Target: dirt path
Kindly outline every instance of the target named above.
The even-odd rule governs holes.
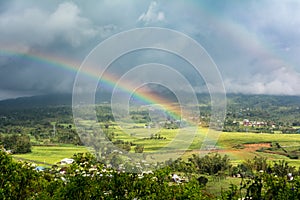
[[[256,151],[257,150],[263,147],[266,148],[270,147],[271,143],[253,143],[249,144],[243,144],[241,145],[245,148],[238,149],[231,147],[233,148],[227,149],[222,149],[204,150],[196,150],[188,151],[194,153],[199,153],[203,152],[203,153],[207,152],[211,152],[228,153],[238,153],[247,152],[251,152],[255,153]]]
[[[267,148],[271,147],[271,143],[255,143],[251,144],[243,144],[243,145],[245,148],[241,150],[250,151],[255,151],[263,147]]]

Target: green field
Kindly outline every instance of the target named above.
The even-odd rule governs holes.
[[[279,134],[257,133],[229,132],[223,132],[219,134],[214,134],[214,137],[219,136],[216,145],[216,151],[223,155],[225,154],[229,155],[234,165],[247,159],[251,159],[255,156],[262,156],[266,157],[271,161],[281,160],[284,159],[293,165],[300,166],[300,159],[291,159],[282,155],[259,152],[255,150],[259,149],[261,144],[268,145],[268,143],[278,143],[286,149],[300,149],[300,134]],[[132,142],[136,144],[141,144],[145,146],[144,152],[150,152],[157,151],[165,146],[175,138],[178,140],[177,136],[179,129],[156,129],[150,130],[142,128],[134,129],[127,128],[123,130],[117,127],[109,129],[115,133],[115,140],[119,139]],[[193,141],[183,157],[186,158],[195,153],[208,153],[200,151],[204,138],[207,137],[208,129],[203,128],[199,128],[197,134],[195,134]],[[161,135],[161,136],[167,138],[164,140],[144,139],[150,135],[156,133]],[[238,149],[233,147],[240,144],[241,145],[246,145],[253,144],[252,148]],[[181,143],[185,142],[184,137],[181,137]],[[183,150],[179,145],[178,149]]]
[[[208,178],[209,180],[205,188],[205,190],[212,194],[216,196],[221,196],[221,192],[224,191],[229,190],[229,189],[231,186],[231,184],[238,185],[241,183],[241,179],[240,178],[226,177],[226,179],[222,179],[214,178],[210,176]]]
[[[276,134],[254,133],[228,132],[223,132],[218,135],[214,135],[214,137],[218,136],[216,147],[217,148],[211,151],[218,152],[223,155],[227,154],[230,158],[233,164],[237,164],[255,156],[262,156],[267,157],[269,161],[273,161],[285,159],[287,161],[292,165],[300,166],[300,159],[291,159],[287,157],[288,156],[255,151],[262,145],[266,146],[270,143],[274,143],[276,142],[286,149],[291,150],[300,150],[300,134]],[[182,129],[179,135],[179,129],[151,129],[127,127],[122,129],[117,126],[111,126],[107,131],[114,133],[114,140],[121,140],[131,142],[137,145],[137,144],[144,145],[144,152],[150,153],[151,152],[161,152],[159,150],[175,140],[179,147],[175,150],[185,150],[185,143],[187,138],[190,139],[191,135],[184,133],[185,129]],[[89,151],[85,147],[72,145],[59,145],[55,146],[32,146],[32,153],[15,155],[14,158],[19,159],[26,159],[28,160],[51,165],[57,163],[62,159],[71,157],[76,153]],[[194,154],[202,154],[210,152],[208,151],[200,151],[201,146],[204,138],[207,137],[208,129],[203,128],[199,128],[197,133],[193,137],[193,141],[183,156],[184,160]],[[149,139],[150,135],[154,134],[160,134],[160,136],[166,138],[161,140],[155,139]],[[252,145],[251,148],[238,149],[233,146],[240,145]],[[130,152],[134,152],[134,147],[132,147]],[[143,127],[139,123],[137,127]]]
[[[61,159],[68,158],[72,157],[75,153],[79,153],[86,152],[88,151],[86,147],[81,146],[67,145],[62,145],[58,146],[33,146],[32,148],[32,152],[27,154],[17,154],[13,155],[14,158],[18,160],[20,159],[24,159],[30,161],[36,162],[37,164],[52,165],[60,161]]]

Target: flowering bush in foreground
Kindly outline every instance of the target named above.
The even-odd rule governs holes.
[[[105,168],[103,164],[99,164],[90,154],[79,154],[74,157],[75,162],[67,167],[61,168],[57,166],[53,166],[52,168],[42,172],[38,172],[34,170],[34,166],[28,163],[18,162],[14,162],[11,157],[0,150],[0,199],[208,199],[201,192],[202,187],[195,179],[191,179],[190,182],[183,184],[172,183],[170,177],[170,169],[166,168],[141,176],[139,174],[119,172],[111,169]]]
[[[153,172],[137,174],[135,173],[127,173],[109,168],[103,164],[97,162],[96,158],[90,154],[77,154],[73,156],[74,161],[71,165],[59,166],[54,165],[51,169],[39,172],[35,170],[35,166],[30,163],[13,161],[11,157],[4,152],[0,150],[0,199],[105,199],[201,199],[276,199],[300,199],[300,178],[292,177],[298,173],[295,168],[291,167],[284,161],[277,163],[271,166],[266,164],[264,159],[255,158],[253,162],[248,162],[248,168],[253,170],[251,177],[241,177],[241,185],[232,185],[228,190],[222,191],[221,197],[216,197],[208,193],[205,188],[205,184],[199,183],[200,170],[204,170],[207,177],[211,173],[219,173],[219,171],[206,171],[202,166],[207,166],[213,158],[217,163],[210,163],[214,166],[224,166],[218,162],[224,160],[228,165],[229,159],[216,155],[209,155],[200,159],[194,156],[191,160],[186,162],[181,160],[175,161],[173,165],[159,169]],[[171,174],[175,172],[183,171],[189,167],[188,178],[183,182],[172,182]],[[226,167],[215,168],[218,169],[225,169],[231,171]],[[262,168],[266,170],[258,170]]]

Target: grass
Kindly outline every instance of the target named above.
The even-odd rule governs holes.
[[[33,146],[32,148],[32,152],[27,154],[16,154],[12,156],[17,160],[22,159],[33,161],[40,164],[48,165],[52,165],[58,162],[62,159],[64,158],[68,158],[72,157],[75,153],[79,153],[86,152],[88,151],[86,147],[81,146],[67,145],[62,145],[58,146]]]
[[[221,134],[218,141],[218,144],[225,145],[227,146],[223,146],[229,148],[236,144],[258,143],[271,142],[279,142],[281,145],[286,146],[284,145],[298,144],[300,147],[300,134],[274,134],[254,133],[249,133],[231,132],[227,132]]]
[[[238,133],[235,132],[231,133],[222,133],[220,136],[217,144],[224,149],[224,152],[230,156],[233,161],[240,160],[250,159],[255,156],[263,156],[268,158],[268,160],[273,161],[281,160],[283,159],[296,166],[300,166],[300,160],[298,159],[294,160],[289,158],[285,156],[274,154],[260,152],[243,150],[244,149],[231,151],[234,149],[232,147],[237,144],[246,144],[274,142],[278,142],[282,146],[289,148],[289,147],[298,148],[300,147],[300,134],[270,134],[242,133]]]
[[[199,129],[187,151],[183,156],[184,160],[195,153],[204,153],[200,151],[204,138],[209,134],[213,134],[214,137],[218,137],[216,145],[219,153],[223,155],[228,154],[234,165],[235,165],[240,163],[255,156],[263,156],[268,158],[271,162],[284,159],[298,168],[300,165],[300,159],[291,159],[285,156],[255,151],[255,149],[237,149],[233,147],[239,144],[249,144],[272,143],[278,142],[282,147],[289,149],[300,149],[300,134],[280,134],[254,133],[232,132],[223,132],[219,134],[209,133],[207,128],[199,128]],[[169,144],[178,134],[178,130],[174,129],[155,129],[151,130],[142,128],[133,128],[128,126],[123,130],[117,127],[109,129],[115,133],[115,139],[120,139],[126,141],[130,141],[136,144],[140,144],[145,146],[145,152],[155,152]],[[166,138],[166,140],[145,139],[143,138],[148,137],[153,133],[157,133]],[[178,140],[178,143],[185,143],[184,137]],[[180,144],[177,149],[181,150]]]
[[[137,128],[133,127],[143,127],[145,124],[124,124],[123,129],[117,126],[111,126],[106,130],[111,133],[113,132],[115,136],[114,140],[122,140],[132,142],[136,144],[144,145],[144,152],[154,152],[159,153],[160,149],[166,146],[176,139],[176,150],[186,150],[185,144],[189,144],[187,140],[193,139],[189,147],[183,156],[183,160],[189,157],[193,154],[201,153],[205,153],[200,151],[204,139],[207,135],[207,133],[211,134],[217,141],[218,152],[223,155],[228,154],[233,164],[235,165],[240,163],[255,156],[263,156],[268,158],[271,162],[284,159],[299,168],[300,164],[300,159],[291,159],[286,156],[255,151],[250,149],[237,149],[233,147],[239,144],[243,145],[246,144],[272,143],[277,142],[287,150],[300,149],[300,134],[275,134],[253,133],[231,132],[224,132],[219,134],[209,133],[207,128],[199,128],[197,133],[195,135],[186,133],[184,129],[180,134],[179,129],[163,129],[153,128],[153,129]],[[53,164],[67,157],[71,157],[74,153],[85,152],[88,150],[84,147],[69,145],[61,145],[59,146],[33,146],[32,153],[20,155],[13,155],[17,159],[21,158],[32,160],[38,162],[44,162],[49,164]],[[160,134],[161,137],[167,138],[163,140],[151,139],[145,139],[150,137],[153,134]],[[88,126],[92,123],[87,120],[83,123]],[[134,147],[132,147],[130,152],[134,152]]]
[[[241,183],[241,178],[226,177],[226,179],[213,179],[212,175],[207,177],[209,180],[205,188],[205,190],[211,194],[215,195],[216,196],[221,196],[221,191],[225,191],[229,189],[231,185],[231,184],[238,185]]]

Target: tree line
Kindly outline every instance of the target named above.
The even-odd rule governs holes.
[[[27,135],[20,135],[16,134],[8,135],[4,135],[0,134],[0,146],[2,145],[6,150],[11,152],[12,153],[27,153],[31,152],[31,148],[30,137]]]

